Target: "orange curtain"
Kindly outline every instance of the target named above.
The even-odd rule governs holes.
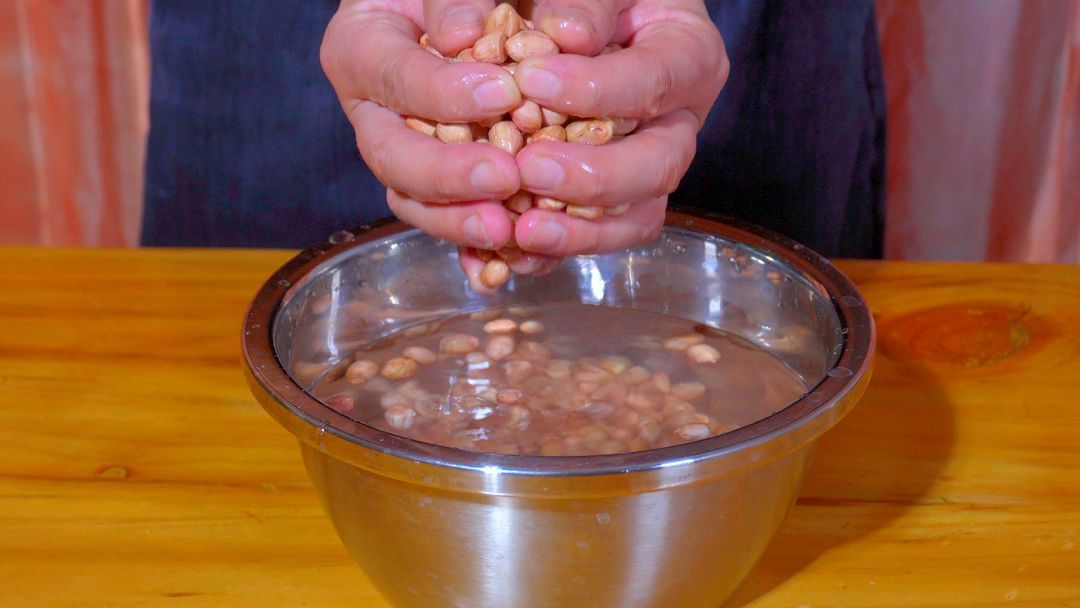
[[[1080,0],[877,0],[878,15],[885,65],[888,116],[887,255],[892,258],[1080,262]]]
[[[138,242],[146,126],[149,65],[147,46],[147,0],[6,0],[0,3],[0,118],[0,163],[5,177],[0,184],[0,243],[33,243],[55,245],[133,246]]]

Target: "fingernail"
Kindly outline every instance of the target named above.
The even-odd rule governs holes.
[[[525,187],[546,191],[552,191],[562,184],[565,174],[563,167],[552,158],[544,156],[536,156],[529,160],[522,169],[522,180]]]
[[[558,223],[551,221],[540,221],[533,229],[522,244],[527,249],[537,251],[551,251],[559,249],[562,247],[567,237],[566,231]]]
[[[439,23],[439,29],[443,32],[459,31],[466,30],[480,26],[483,21],[483,15],[477,7],[468,5],[454,7],[446,12]]]
[[[484,81],[473,89],[473,96],[479,108],[484,111],[505,111],[510,109],[518,103],[520,96],[510,82],[501,78],[497,78],[492,80]]]
[[[558,98],[561,87],[561,81],[558,75],[548,70],[534,66],[526,66],[515,71],[515,75],[522,93],[535,100],[549,102]]]
[[[484,223],[482,219],[479,215],[471,215],[463,222],[462,229],[465,236],[470,241],[471,245],[479,248],[488,249],[492,247],[493,243],[488,234]]]
[[[471,185],[480,193],[489,194],[496,194],[501,193],[507,189],[508,181],[492,161],[483,161],[476,165],[471,171],[469,176]]]

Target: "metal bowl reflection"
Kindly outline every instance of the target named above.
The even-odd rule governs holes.
[[[338,234],[287,263],[260,288],[245,320],[242,344],[250,387],[267,412],[298,438],[308,474],[343,541],[373,583],[395,607],[719,606],[749,572],[796,498],[815,442],[856,403],[869,379],[875,332],[871,316],[857,289],[822,257],[789,240],[751,226],[696,213],[670,210],[662,238],[652,246],[615,253],[566,259],[556,273],[543,278],[517,277],[494,298],[473,293],[457,269],[455,248],[393,221]],[[335,412],[307,393],[318,370],[334,365],[359,344],[384,336],[401,326],[471,308],[571,301],[643,309],[692,319],[741,336],[779,356],[813,388],[800,399],[772,415],[723,435],[675,447],[616,455],[553,458],[478,453],[422,443],[380,431]],[[321,361],[298,360],[301,346],[315,343]],[[328,306],[342,312],[316,317],[314,309]],[[348,303],[365,302],[359,312]]]

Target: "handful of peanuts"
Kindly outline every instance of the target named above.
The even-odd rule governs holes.
[[[631,133],[639,126],[636,119],[605,117],[599,118],[573,117],[550,108],[546,108],[529,99],[523,99],[522,104],[509,113],[478,122],[465,124],[441,124],[416,116],[405,117],[405,125],[448,144],[478,142],[490,143],[515,156],[523,147],[535,142],[552,141],[598,146]],[[461,51],[455,57],[445,57],[436,49],[428,44],[427,34],[420,36],[419,45],[431,53],[452,62],[480,62],[500,65],[513,75],[517,63],[529,57],[558,54],[560,50],[555,41],[544,33],[534,29],[531,21],[522,17],[512,5],[504,3],[496,7],[487,18],[483,34],[472,46]],[[596,221],[607,215],[620,215],[630,209],[628,204],[610,208],[573,204],[521,190],[502,202],[514,221],[530,208],[564,212],[573,217]],[[525,254],[512,242],[505,247],[494,251],[476,250],[477,256],[486,262],[479,278],[488,288],[498,288],[510,279],[510,264]],[[622,48],[617,45],[609,45],[602,53],[613,52]]]

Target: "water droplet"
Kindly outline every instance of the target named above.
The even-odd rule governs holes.
[[[799,243],[797,243],[792,247],[797,251],[801,251],[805,249],[805,246]]]
[[[291,286],[291,282],[286,279],[279,279],[277,282],[278,286],[285,288],[289,287]]]
[[[853,374],[852,370],[844,367],[837,367],[828,371],[827,374],[829,377],[838,378],[848,377]]]
[[[608,513],[604,512],[605,513],[598,513],[596,516],[597,521],[601,524],[606,524],[610,522],[611,518]]]
[[[350,232],[346,230],[342,230],[332,234],[329,238],[329,242],[333,244],[337,244],[346,243],[351,241],[355,239],[355,236]]]

